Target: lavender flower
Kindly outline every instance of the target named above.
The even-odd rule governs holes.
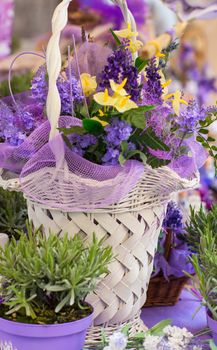
[[[145,85],[144,83],[143,92],[143,102],[147,104],[153,105],[157,105],[162,104],[162,97],[163,89],[161,83],[161,77],[159,73],[159,69],[156,64],[156,59],[154,58],[150,60],[148,65],[145,70],[147,79]]]
[[[163,222],[163,227],[166,229],[170,229],[178,231],[181,231],[183,228],[183,215],[181,211],[175,202],[171,201],[172,202],[169,202],[167,209],[166,216]]]
[[[73,75],[71,78],[71,82],[69,77],[65,78],[62,76],[60,76],[57,82],[57,85],[61,100],[61,112],[64,116],[64,114],[71,114],[72,108],[71,102],[76,103],[81,103],[83,99],[81,89],[79,86],[77,79]],[[32,81],[31,91],[32,93],[32,98],[36,101],[44,106],[47,98],[48,88],[48,82],[46,74],[46,66],[41,66]],[[72,94],[72,102],[71,99],[71,92]]]
[[[141,96],[141,88],[138,81],[139,74],[137,68],[133,66],[133,61],[131,52],[125,47],[121,47],[114,51],[108,58],[108,64],[100,75],[99,78],[100,84],[99,84],[101,88],[110,88],[110,84],[109,80],[112,79],[117,83],[121,83],[127,77],[127,82],[125,86],[125,89],[130,96],[133,101],[138,102]]]
[[[80,155],[80,156],[84,156],[86,150],[91,146],[96,144],[97,142],[97,140],[95,136],[90,134],[80,135],[76,134],[72,134],[71,136],[70,134],[69,141],[71,142],[72,146],[72,151]]]
[[[32,97],[40,103],[44,105],[45,105],[46,100],[48,91],[48,83],[46,75],[46,66],[44,65],[39,68],[34,77],[32,80],[31,86],[30,90],[31,88]]]
[[[78,85],[78,81],[73,77],[72,76],[71,81],[67,80],[62,79],[64,78],[59,78],[57,85],[60,94],[61,102],[62,106],[61,111],[62,114],[71,114],[72,110],[72,107],[70,97],[70,90],[72,87],[72,102],[77,104],[82,103],[83,99],[80,87]]]
[[[201,121],[205,120],[206,116],[206,111],[203,107],[199,107],[199,106],[193,99],[192,102],[191,100],[186,108],[185,106],[185,110],[182,111],[177,119],[177,122],[178,124],[184,132],[190,132],[194,131],[199,121]]]

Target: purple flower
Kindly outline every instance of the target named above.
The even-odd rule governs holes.
[[[113,52],[111,56],[108,57],[108,63],[105,67],[103,71],[99,76],[100,87],[104,89],[105,88],[109,88],[110,84],[109,80],[112,79],[117,83],[121,83],[127,77],[127,82],[125,86],[126,91],[130,95],[132,100],[136,102],[140,101],[141,93],[141,88],[138,81],[138,76],[139,76],[137,68],[133,66],[133,62],[132,55],[130,51],[124,47],[120,47],[115,51]]]
[[[146,74],[146,81],[143,88],[143,102],[150,105],[157,105],[162,104],[162,97],[163,89],[161,83],[161,77],[159,73],[159,69],[156,64],[156,59],[154,58],[150,60],[148,65],[145,70]]]
[[[60,76],[57,82],[57,85],[59,92],[61,100],[61,112],[64,116],[64,114],[71,114],[72,110],[72,103],[81,103],[83,100],[82,93],[77,80],[73,75],[71,78],[71,82],[69,77],[64,78]],[[45,106],[46,101],[48,92],[48,82],[46,68],[45,66],[41,66],[37,72],[35,76],[32,81],[31,91],[32,93],[32,98],[43,106]],[[71,99],[71,92],[72,94],[72,102]]]
[[[110,124],[111,125],[106,126],[105,129],[106,134],[105,139],[107,146],[106,152],[103,158],[102,157],[102,162],[105,164],[111,164],[113,165],[118,164],[119,157],[121,152],[121,143],[124,141],[128,140],[131,134],[133,129],[132,128],[129,124],[124,121],[122,121],[117,118],[113,118],[113,119]],[[129,150],[133,150],[135,149],[135,145],[131,143],[129,143]]]
[[[46,66],[44,65],[39,68],[31,82],[31,89],[32,97],[40,103],[44,105],[45,105],[46,100],[48,91],[48,83],[46,75]]]
[[[102,161],[104,164],[117,165],[119,161],[120,151],[121,153],[120,148],[114,148],[110,146],[109,147],[108,145],[107,150],[105,154],[102,159]]]
[[[132,132],[132,128],[129,124],[124,121],[122,121],[117,118],[113,118],[111,124],[105,127],[106,135],[105,139],[108,144],[115,146],[120,146],[121,143],[129,138]]]
[[[163,227],[166,229],[170,229],[174,230],[179,231],[183,229],[183,216],[181,210],[180,210],[175,202],[171,201],[172,202],[169,202],[167,209],[166,216],[163,222]]]
[[[199,107],[199,105],[193,100],[191,101],[190,101],[187,107],[185,107],[184,106],[185,110],[183,110],[177,118],[177,123],[184,132],[190,132],[194,131],[199,121],[201,121],[205,120],[206,116],[206,111],[203,107]]]
[[[71,143],[72,147],[72,151],[80,155],[80,156],[84,156],[85,152],[88,148],[89,147],[96,144],[97,142],[97,140],[95,136],[90,134],[80,135],[76,134],[72,134],[71,136],[70,134],[69,140]]]

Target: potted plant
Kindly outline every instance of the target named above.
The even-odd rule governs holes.
[[[169,81],[162,72],[175,46],[172,33],[163,35],[164,40],[157,40],[144,44],[137,40],[138,33],[134,19],[125,0],[114,0],[123,13],[126,24],[125,30],[111,31],[112,47],[98,45],[87,35],[83,32],[80,48],[72,40],[73,52],[69,51],[66,64],[62,65],[62,59],[59,42],[60,36],[67,23],[69,0],[63,0],[54,13],[52,24],[52,35],[46,51],[46,65],[42,66],[33,81],[31,92],[35,105],[35,110],[39,107],[39,115],[43,114],[47,105],[46,121],[29,134],[24,132],[24,141],[15,146],[7,143],[0,144],[0,166],[5,169],[0,181],[4,186],[4,174],[6,169],[16,173],[10,184],[13,188],[13,181],[18,182],[27,199],[28,215],[36,227],[42,223],[45,233],[53,232],[58,234],[70,227],[71,232],[81,232],[84,239],[88,239],[94,231],[98,238],[105,237],[107,244],[112,246],[116,258],[114,264],[109,266],[109,275],[100,283],[96,292],[88,294],[88,300],[96,306],[94,318],[94,334],[100,334],[102,325],[106,323],[110,332],[123,323],[144,327],[138,315],[145,302],[147,289],[152,270],[152,263],[166,207],[172,193],[198,185],[198,169],[207,157],[206,148],[214,154],[206,135],[207,127],[217,118],[214,114],[199,106],[193,101],[187,101],[180,91],[168,92]],[[21,121],[29,120],[25,112],[25,108],[19,108]],[[180,26],[174,28],[174,37],[180,36]]]
[[[188,227],[187,230],[189,234],[189,240],[192,247],[193,254],[191,259],[198,281],[193,278],[195,290],[198,290],[201,296],[201,304],[206,306],[208,326],[212,332],[213,338],[217,346],[217,278],[216,280],[217,272],[217,241],[216,220],[217,206],[215,205],[207,214],[202,208],[198,214],[192,208],[191,215],[191,222]]]
[[[178,300],[182,290],[188,279],[183,271],[193,273],[193,268],[189,260],[191,253],[187,243],[183,238],[185,230],[183,220],[183,216],[181,211],[175,202],[171,201],[168,205],[166,214],[159,239],[158,246],[154,261],[154,268],[147,294],[147,300],[144,307],[164,305],[165,306],[176,304]]]
[[[86,331],[92,322],[93,310],[89,304],[85,303],[85,299],[88,293],[94,290],[100,277],[108,272],[107,265],[112,259],[112,248],[102,246],[103,241],[98,241],[94,234],[91,243],[85,246],[81,237],[77,234],[72,238],[66,233],[62,238],[51,233],[47,238],[40,229],[33,233],[32,225],[28,224],[27,236],[22,230],[19,241],[13,237],[4,249],[0,248],[1,301],[0,312],[0,340],[6,342],[10,342],[19,350],[45,350],[50,349],[63,350],[81,350],[84,343]]]

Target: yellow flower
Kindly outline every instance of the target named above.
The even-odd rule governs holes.
[[[132,37],[136,37],[138,36],[138,32],[132,32],[131,28],[131,24],[129,23],[128,22],[127,28],[122,30],[116,31],[113,32],[118,36],[118,37],[127,39],[131,39]]]
[[[115,102],[114,107],[121,113],[123,113],[132,109],[134,109],[138,108],[137,104],[129,98],[131,98],[131,96],[127,96],[123,97],[119,96],[121,97],[117,97]]]
[[[125,86],[127,82],[127,78],[125,78],[121,84],[118,84],[113,81],[115,80],[110,80],[110,85],[112,90],[117,94],[123,96],[127,96],[127,93],[125,89],[124,90],[124,86]]]
[[[173,108],[176,114],[179,115],[180,111],[180,107],[181,103],[187,105],[189,104],[185,101],[185,100],[180,97],[182,97],[182,93],[178,90],[173,93],[166,95],[163,97],[165,100],[169,100],[171,98],[173,99],[169,101],[172,102]]]
[[[104,127],[108,125],[108,123],[102,120],[101,121],[98,117],[94,117],[90,119],[95,120],[101,123],[102,126]]]
[[[85,96],[89,96],[95,92],[97,87],[96,77],[91,77],[91,75],[87,73],[83,73],[82,75],[81,73],[81,80],[82,86]]]
[[[114,104],[114,98],[110,96],[109,97],[108,89],[104,89],[106,90],[103,92],[96,93],[94,96],[94,100],[99,104],[103,106],[113,106]]]
[[[143,45],[142,41],[136,40],[137,35],[138,37],[138,32],[133,32],[131,29],[131,25],[129,22],[127,28],[119,31],[114,31],[114,32],[118,37],[127,39],[129,40],[129,44],[127,47],[132,53],[136,53]]]
[[[168,94],[168,87],[171,83],[172,81],[171,79],[167,80],[166,79],[162,71],[159,71],[159,73],[161,77],[161,85],[163,89],[163,97]]]
[[[127,93],[124,87],[126,85],[127,79],[123,79],[125,80],[120,84],[115,83],[113,80],[110,80],[110,86],[114,93],[113,96],[109,96],[108,91],[106,88],[104,92],[100,92],[94,95],[94,100],[99,104],[103,106],[110,106],[114,107],[121,113],[123,113],[131,109],[138,108],[137,104],[133,101],[131,100],[131,96],[127,95]]]
[[[156,52],[155,56],[161,58],[161,57],[165,57],[165,55],[161,53],[162,49],[162,48],[158,41],[156,40],[154,40],[147,43],[148,46],[154,46],[154,47],[156,51]]]
[[[142,48],[143,44],[141,41],[137,40],[133,41],[131,40],[130,39],[129,44],[127,47],[132,53],[136,53],[138,51]]]

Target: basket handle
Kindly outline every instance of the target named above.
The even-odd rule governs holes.
[[[48,76],[48,93],[46,107],[47,112],[47,116],[51,126],[50,139],[56,136],[59,132],[57,129],[58,125],[58,121],[60,116],[61,110],[61,101],[57,86],[57,80],[61,71],[62,60],[60,48],[60,36],[62,31],[67,24],[68,18],[68,6],[72,0],[63,0],[57,7],[54,12],[52,20],[52,35],[50,39],[47,47],[46,56],[46,60]],[[130,23],[133,31],[136,31],[136,24],[134,18],[132,14],[128,8],[126,0],[111,0],[115,5],[119,6],[124,17],[125,22]]]

